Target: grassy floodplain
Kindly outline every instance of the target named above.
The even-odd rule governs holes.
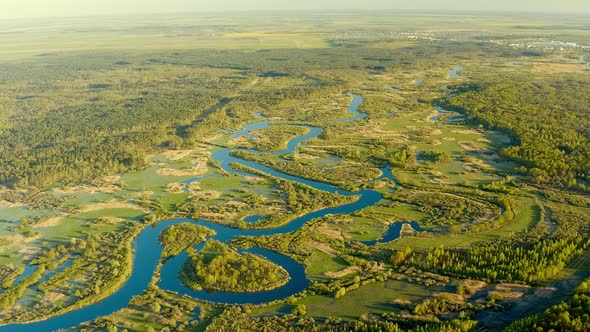
[[[586,290],[590,201],[588,110],[590,80],[588,22],[585,18],[411,14],[342,14],[278,17],[268,15],[225,17],[197,15],[147,16],[1,22],[0,27],[0,142],[0,306],[0,325],[48,319],[108,299],[129,279],[137,235],[168,219],[183,218],[212,222],[199,238],[179,232],[167,239],[193,255],[192,287],[233,293],[280,290],[290,280],[279,264],[262,256],[236,253],[256,247],[284,255],[302,267],[309,285],[302,291],[260,304],[227,305],[159,288],[165,265],[179,255],[161,256],[148,287],[120,310],[67,329],[151,330],[360,330],[364,328],[423,331],[515,328],[548,325],[538,314],[564,299],[573,309]],[[319,213],[357,202],[365,190],[381,195],[376,203],[350,213]],[[238,237],[199,256],[200,247],[208,238],[241,231],[256,235]],[[265,172],[238,165],[224,166],[217,156],[227,149],[238,159],[267,167]],[[243,261],[258,267],[264,281],[272,274],[280,281],[258,288]],[[272,232],[314,212],[319,214],[298,228],[276,234]],[[225,267],[217,280],[202,273],[212,261]],[[357,111],[364,115],[350,122],[352,94],[363,97]],[[284,154],[291,141],[316,129],[321,131]],[[236,137],[246,126],[267,121],[271,124]],[[571,309],[554,306],[555,315]],[[312,187],[301,180],[315,181]]]

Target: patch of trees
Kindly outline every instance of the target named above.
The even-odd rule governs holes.
[[[284,269],[260,257],[249,253],[241,254],[229,248],[225,245],[215,240],[209,240],[200,252],[190,248],[187,251],[189,257],[181,272],[181,277],[188,286],[198,289],[217,290],[237,292],[253,292],[274,289],[286,283],[289,277]]]
[[[236,227],[261,229],[280,226],[294,219],[294,215],[301,215],[307,212],[319,210],[323,208],[337,206],[352,202],[358,198],[333,194],[315,189],[306,185],[282,180],[256,170],[237,163],[231,163],[230,168],[250,173],[268,179],[272,184],[277,186],[276,199],[254,195],[249,195],[239,199],[248,206],[225,204],[210,205],[207,201],[197,197],[188,202],[180,204],[177,211],[177,216],[183,216],[197,219],[202,217],[204,213],[208,213],[207,218],[216,222]],[[262,216],[269,217],[255,223],[237,222],[225,216],[232,214],[242,215],[252,212],[257,213],[262,212]],[[278,204],[284,205],[285,208],[277,209]]]
[[[10,308],[16,301],[24,295],[24,291],[32,286],[37,285],[37,290],[44,294],[55,292],[65,295],[66,300],[60,303],[41,301],[34,306],[6,311],[2,321],[20,322],[50,316],[57,315],[89,305],[107,297],[118,289],[131,272],[132,263],[131,246],[131,241],[139,232],[142,227],[131,222],[127,228],[118,233],[106,233],[90,235],[86,240],[78,239],[73,240],[67,245],[60,245],[49,249],[30,263],[38,266],[32,274],[26,277],[0,295],[0,309]],[[46,272],[56,268],[68,259],[73,259],[71,266],[67,267],[60,272],[54,274],[45,281],[39,283]],[[74,286],[68,283],[72,280],[79,280],[80,284]]]
[[[590,246],[590,240],[586,239],[581,236],[572,236],[564,239],[551,238],[542,239],[530,238],[523,241],[516,238],[476,244],[468,249],[446,249],[442,247],[426,251],[413,251],[405,261],[405,266],[414,266],[420,269],[451,276],[488,280],[494,282],[519,282],[535,284],[554,278],[576,257]]]
[[[505,331],[508,332],[533,331],[543,332],[546,331],[590,331],[590,278],[581,284],[567,300],[546,310],[542,313],[527,317],[511,324]]]
[[[208,228],[190,223],[187,222],[174,225],[168,228],[161,233],[159,238],[160,242],[163,246],[162,256],[164,259],[176,256],[189,247],[193,247],[197,244],[205,241],[207,237],[214,236],[216,232]]]
[[[448,153],[443,151],[442,152],[431,150],[429,151],[422,151],[419,155],[420,159],[430,163],[437,164],[449,162],[451,159]]]
[[[467,332],[476,326],[476,321],[465,319],[453,319],[446,321],[441,321],[437,319],[417,318],[391,314],[376,315],[368,314],[363,315],[356,320],[345,321],[341,319],[331,317],[321,322],[316,321],[311,317],[298,315],[299,311],[295,313],[280,316],[262,317],[250,317],[251,310],[249,307],[234,306],[226,309],[222,314],[215,318],[205,331],[224,331],[228,330],[251,331],[268,331],[287,332],[298,331],[331,332],[377,332],[381,331],[396,332]]]
[[[338,164],[322,168],[317,167],[312,161],[293,161],[285,160],[278,162],[269,159],[264,156],[243,151],[233,151],[231,155],[249,161],[253,161],[272,168],[284,173],[296,176],[339,186],[344,189],[353,191],[358,190],[358,186],[353,183],[356,183],[369,181],[379,176],[379,171],[372,165]]]
[[[286,148],[288,142],[293,138],[303,135],[310,131],[306,127],[285,125],[274,125],[262,130],[253,131],[252,134],[257,135],[259,138],[250,139],[244,144],[240,144],[238,148],[254,149],[259,151],[270,152],[279,151]]]
[[[517,145],[502,149],[501,153],[522,165],[522,169],[534,182],[573,188],[586,189],[584,182],[590,179],[590,93],[590,81],[580,76],[549,80],[541,82],[498,83],[476,90],[463,93],[442,101],[447,108],[465,113],[470,120],[481,123],[490,128],[506,132],[517,140]]]
[[[475,222],[489,214],[490,218],[495,215],[499,215],[499,209],[491,204],[481,202],[454,194],[413,190],[401,190],[392,195],[390,194],[385,196],[386,198],[419,206],[419,210],[429,214],[429,219],[425,222],[436,225],[451,225],[470,222]]]

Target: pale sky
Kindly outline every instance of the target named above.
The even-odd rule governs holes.
[[[60,16],[79,16],[122,15],[132,13],[204,12],[282,10],[287,13],[293,10],[354,10],[358,9],[375,10],[469,10],[564,13],[590,14],[590,0],[0,0],[0,19]]]

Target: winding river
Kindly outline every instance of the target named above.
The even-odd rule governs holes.
[[[336,207],[326,208],[303,215],[278,228],[258,230],[240,230],[201,220],[183,219],[172,219],[159,222],[142,230],[133,243],[134,257],[131,275],[122,287],[102,301],[62,315],[36,322],[0,326],[0,332],[39,331],[51,331],[71,327],[126,308],[132,297],[141,294],[148,286],[161,256],[162,247],[158,240],[160,233],[170,226],[183,222],[188,222],[210,228],[216,231],[215,239],[226,244],[239,236],[259,236],[289,233],[297,230],[310,220],[323,217],[329,214],[350,214],[375,204],[382,199],[382,194],[373,190],[361,190],[357,192],[348,192],[331,185],[289,175],[259,164],[234,157],[229,149],[222,149],[212,153],[212,160],[220,163],[223,170],[231,174],[244,175],[253,175],[246,172],[233,170],[229,167],[229,163],[238,163],[281,179],[308,185],[318,190],[348,196],[359,197],[353,202]],[[257,248],[239,251],[248,252],[261,256],[282,267],[288,272],[290,279],[286,284],[273,290],[249,293],[241,293],[196,291],[185,286],[178,277],[178,272],[187,257],[186,251],[169,260],[163,265],[158,286],[162,289],[188,295],[197,299],[226,304],[258,304],[285,298],[305,290],[309,284],[304,267],[289,257],[275,252]],[[290,140],[285,150],[274,153],[278,155],[292,153],[302,142],[319,136],[323,130],[318,127],[304,126],[310,129],[308,133]],[[363,101],[362,96],[350,93],[352,100],[349,107],[352,117],[331,121],[335,123],[354,121],[368,116],[358,110]],[[267,128],[273,121],[262,121],[246,125],[242,130],[234,132],[234,136],[251,135],[250,131]],[[380,241],[390,241],[399,237],[403,222],[391,225]],[[389,168],[383,168],[381,177],[395,181]],[[420,226],[412,222],[412,225],[416,229]],[[258,151],[246,150],[250,152],[260,153]],[[195,248],[202,248],[203,243]]]

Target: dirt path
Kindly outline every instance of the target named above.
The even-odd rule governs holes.
[[[545,210],[544,220],[544,224],[548,227],[549,234],[553,234],[557,228],[557,224],[554,222],[552,218],[553,214],[553,210],[547,206],[543,206]]]
[[[479,323],[478,328],[474,331],[501,331],[512,322],[535,313],[541,312],[550,307],[560,303],[568,297],[573,291],[578,286],[586,279],[590,277],[590,249],[578,257],[569,265],[569,269],[576,272],[563,279],[545,287],[533,288],[521,298],[503,302],[510,307],[508,310],[501,312],[485,311],[476,315],[475,318]]]

